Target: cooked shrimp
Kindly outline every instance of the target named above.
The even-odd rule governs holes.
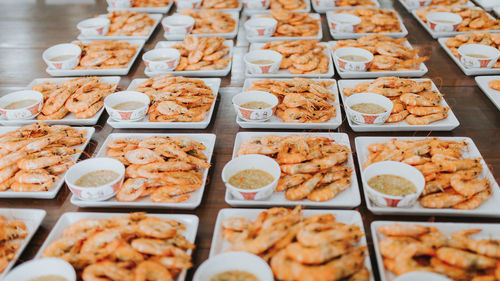
[[[163,160],[161,156],[155,152],[151,150],[144,148],[137,148],[137,149],[125,152],[125,157],[130,163],[137,164],[148,164],[154,162],[161,161]]]
[[[133,201],[140,197],[146,188],[147,180],[142,178],[128,178],[122,185],[116,195],[116,198],[118,201],[127,202]]]
[[[381,226],[378,230],[383,234],[390,236],[403,236],[418,237],[429,232],[431,228],[416,224],[388,224],[390,225],[385,225]]]
[[[451,265],[460,267],[466,269],[482,269],[493,268],[497,265],[495,259],[471,253],[458,249],[446,247],[443,247],[438,249],[436,253],[438,258],[446,262]]]
[[[288,245],[286,249],[288,256],[301,263],[306,264],[320,264],[333,258],[343,255],[352,250],[352,246],[348,243],[342,242],[338,242],[324,245],[317,247],[305,247],[299,243],[295,242]]]

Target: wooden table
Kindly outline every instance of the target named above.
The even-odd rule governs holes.
[[[76,25],[80,20],[106,12],[106,3],[102,0],[96,2],[92,0],[3,0],[0,4],[0,94],[4,94],[24,87],[35,78],[50,77],[45,71],[46,66],[41,57],[43,50],[55,44],[76,40],[78,33]],[[426,64],[429,70],[426,76],[432,78],[440,88],[460,122],[460,126],[452,132],[428,132],[354,133],[345,121],[338,131],[349,133],[352,149],[355,136],[467,136],[473,139],[496,178],[500,177],[500,115],[496,108],[477,86],[474,78],[465,76],[440,47],[402,6],[398,1],[383,3],[386,8],[392,4],[403,18],[409,33],[408,39],[413,46],[421,48],[421,55],[428,55],[431,59]],[[217,139],[211,168],[209,174],[210,182],[207,186],[201,206],[193,211],[153,210],[143,210],[153,213],[186,213],[198,215],[200,222],[194,255],[195,268],[208,257],[215,220],[219,209],[231,207],[224,202],[225,189],[220,176],[224,164],[230,160],[236,133],[242,131],[235,122],[235,115],[228,95],[221,94],[216,105],[214,117],[209,127],[205,130],[114,130],[106,124],[108,116],[104,113],[96,127],[96,133],[85,151],[91,156],[101,146],[106,136],[112,132],[176,132],[213,133],[217,135]],[[29,245],[22,255],[20,261],[24,261],[33,258],[46,237],[60,216],[65,212],[73,211],[110,212],[128,212],[128,209],[82,209],[70,204],[70,192],[64,187],[54,200],[0,199],[0,206],[16,208],[38,208],[47,210],[47,217]],[[361,206],[356,209],[362,213],[368,237],[370,223],[375,220],[458,221],[465,222],[498,222],[498,219],[471,218],[376,216],[368,212],[363,198]],[[120,83],[122,89],[126,88],[132,79],[144,77],[144,63],[137,61],[127,76],[123,76]],[[153,36],[147,43],[144,49],[149,50],[153,48],[157,41],[164,41],[162,29],[158,27]],[[231,84],[231,77],[224,77],[222,87],[242,87],[241,83]],[[323,19],[324,42],[331,40],[324,18]],[[191,269],[187,280],[190,280],[194,270]],[[376,272],[375,258],[371,258]],[[373,247],[369,248],[373,257]]]

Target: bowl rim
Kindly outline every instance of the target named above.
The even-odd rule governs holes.
[[[94,17],[92,18],[88,18],[81,21],[77,23],[77,28],[80,29],[94,29],[101,28],[101,26],[97,27],[82,27],[81,25],[86,22],[89,21],[103,21],[105,22],[101,25],[104,26],[110,25],[110,21],[108,18],[100,17]]]
[[[434,20],[430,18],[429,17],[433,15],[439,14],[443,15],[444,14],[452,16],[460,20],[456,22],[451,24],[446,23],[442,23],[436,22],[439,24],[445,24],[450,25],[457,24],[463,21],[463,18],[458,14],[450,12],[443,11],[441,12],[433,12],[429,13],[426,17],[427,21],[430,21],[435,22],[435,18]]]
[[[377,98],[380,97],[385,99],[392,103],[392,101],[388,98],[384,96],[378,94],[367,92],[360,92],[362,93],[357,93],[350,96],[345,99],[344,106],[348,108],[349,110],[357,113],[360,114],[371,116],[381,116],[392,110],[387,109],[382,105],[377,103],[377,105],[383,106],[386,110],[385,112],[376,114],[363,113],[355,110],[350,107],[352,106],[349,106],[347,101],[352,97],[356,95],[365,94],[365,95],[368,94],[371,96],[376,96]]]
[[[86,190],[93,189],[91,190],[101,189],[108,186],[113,185],[124,177],[125,173],[125,165],[118,160],[110,157],[96,157],[94,158],[89,158],[78,162],[71,166],[66,172],[64,177],[64,181],[70,188],[71,186],[70,190],[71,192],[71,188],[77,188],[82,189],[82,188]],[[78,165],[84,162],[89,161],[94,161],[99,163],[99,159],[103,159],[117,161],[117,163],[121,164],[121,166],[119,166],[123,168],[123,172],[118,173],[121,174],[114,180],[103,185],[87,187],[79,186],[73,183],[70,183],[67,178],[70,173],[70,169],[76,169]],[[92,171],[95,171],[103,168],[95,167],[93,167]]]
[[[46,62],[55,63],[57,63],[55,62],[50,60],[47,56],[48,56],[47,53],[52,49],[54,49],[58,47],[63,47],[63,46],[76,49],[77,47],[79,51],[78,54],[72,55],[72,57],[68,59],[59,61],[58,62],[67,62],[72,60],[76,58],[77,59],[78,59],[82,52],[82,50],[78,45],[71,43],[60,43],[62,44],[57,44],[50,47],[44,50],[43,54],[42,52],[42,57]]]
[[[253,111],[266,111],[274,108],[278,105],[279,101],[278,98],[274,95],[268,92],[264,91],[243,91],[233,96],[232,100],[233,105],[246,110]],[[242,107],[234,101],[237,97],[244,95],[248,93],[256,93],[264,95],[268,95],[273,97],[273,104],[272,106],[261,109],[250,109]]]
[[[488,56],[488,58],[492,58],[500,56],[500,51],[497,49],[491,46],[487,45],[471,43],[472,44],[464,44],[460,46],[457,50],[458,52],[461,56],[465,56],[476,59],[480,59],[478,58],[476,58],[463,53],[463,49],[466,47],[471,46],[482,48],[486,47],[486,49],[494,50],[496,51],[496,55],[490,56]]]
[[[262,25],[274,26],[277,25],[278,21],[276,19],[268,17],[255,17],[247,20],[244,25],[249,28],[254,26],[251,25],[253,22],[262,21]]]
[[[0,101],[5,98],[11,95],[15,95],[13,94],[19,95],[20,92],[30,92],[34,94],[39,94],[39,97],[37,98],[37,102],[34,103],[24,107],[16,109],[7,109],[1,106],[0,107],[0,108],[2,111],[11,112],[23,110],[26,110],[27,108],[37,104],[42,103],[43,105],[43,94],[38,91],[30,90],[22,90],[18,91],[12,92],[1,97],[0,96]],[[20,99],[16,100],[18,101],[22,100]]]
[[[111,94],[107,96],[104,100],[104,104],[106,108],[106,109],[110,108],[115,111],[126,112],[132,112],[140,110],[144,108],[149,108],[150,102],[151,104],[151,99],[145,94],[138,91],[127,90],[123,91],[119,91]],[[144,106],[137,109],[131,110],[119,110],[115,109],[109,104],[109,100],[108,97],[113,96],[123,95],[124,94],[132,94],[138,96],[142,96],[143,98],[147,98],[148,102],[148,103],[144,105]],[[138,101],[138,99],[134,100],[130,100],[133,101]]]
[[[17,266],[11,270],[5,275],[5,280],[10,275],[19,271],[25,272],[25,270],[38,265],[36,264],[44,263],[44,264],[48,262],[51,263],[56,263],[52,266],[62,267],[60,266],[65,267],[69,270],[71,277],[75,277],[70,281],[76,280],[76,272],[74,268],[71,264],[64,260],[59,258],[51,257],[47,257],[43,258],[38,258],[29,260]],[[62,276],[62,274],[58,275],[65,278],[66,278],[66,276]],[[38,277],[43,276],[43,272],[41,276],[40,274]]]
[[[142,58],[142,60],[150,62],[159,62],[166,61],[168,60],[154,61],[151,60],[146,57],[148,54],[151,55],[151,53],[155,52],[168,51],[174,51],[175,53],[174,57],[175,59],[179,59],[181,55],[179,50],[175,48],[167,47],[163,47],[165,48],[156,48],[143,53]]]
[[[167,16],[161,20],[161,24],[164,26],[175,27],[187,27],[195,24],[195,22],[196,22],[194,18],[188,15],[184,15],[176,13],[169,16]],[[189,23],[182,25],[183,24],[177,25],[172,25],[167,23],[167,20],[174,18],[172,17],[183,18],[189,20]],[[189,0],[192,2],[199,1],[197,0]],[[201,4],[201,1],[200,2]]]
[[[280,177],[275,177],[272,175],[275,179],[270,183],[262,187],[254,189],[244,189],[236,187],[230,184],[229,181],[225,181],[224,175],[225,175],[226,168],[231,162],[234,163],[233,160],[244,158],[246,158],[246,156],[251,156],[253,157],[258,156],[262,156],[262,160],[263,159],[267,159],[264,161],[270,161],[271,160],[277,165],[280,170],[280,175],[281,177],[281,168],[278,162],[272,158],[271,157],[259,154],[245,154],[247,155],[242,155],[234,158],[227,162],[224,166],[222,171],[221,172],[221,177],[223,182],[226,186],[231,188],[237,191],[246,193],[253,192],[258,192],[267,189],[272,186],[278,181]]]
[[[336,49],[333,53],[335,59],[340,60],[341,60],[353,63],[368,63],[373,61],[374,59],[374,54],[369,51],[365,49],[357,47],[343,47]],[[365,53],[367,53],[370,57],[369,59],[362,61],[356,61],[346,60],[341,58],[337,55],[337,51],[342,50],[342,49],[347,50],[347,49],[354,50],[360,50]]]

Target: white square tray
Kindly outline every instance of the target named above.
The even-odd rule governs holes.
[[[155,21],[148,35],[144,36],[131,36],[115,35],[109,36],[105,35],[85,36],[84,35],[80,33],[77,38],[79,40],[122,40],[133,39],[131,40],[139,39],[148,40],[154,32],[156,28],[160,22],[163,16],[162,14],[149,14],[147,15]],[[103,15],[99,15],[100,18],[107,18],[107,17],[104,13]]]
[[[266,10],[261,10],[249,9],[245,7],[244,6],[243,13],[245,15],[252,15],[266,13],[270,13],[270,8],[269,8]],[[300,9],[292,10],[292,12],[301,13],[307,13],[311,11],[311,5],[309,0],[302,0],[305,2],[306,6],[306,8],[304,9]]]
[[[376,5],[372,6],[366,6],[346,7],[335,7],[337,6],[331,7],[320,7],[318,2],[320,1],[318,0],[311,0],[314,10],[319,13],[325,13],[329,11],[342,10],[354,9],[359,8],[379,8],[380,6],[379,2],[376,0],[370,0]],[[336,1],[331,1],[334,2]]]
[[[235,21],[235,27],[233,31],[228,33],[206,33],[196,34],[192,33],[188,34],[191,36],[198,37],[220,37],[228,39],[232,39],[235,38],[238,32],[239,22],[239,13],[237,12],[225,12],[230,14],[231,16]],[[171,41],[180,41],[184,40],[185,36],[185,34],[168,34],[164,31],[163,37],[168,40]]]

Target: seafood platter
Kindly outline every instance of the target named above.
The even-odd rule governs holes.
[[[380,3],[376,0],[352,0],[354,1],[348,0],[331,1],[319,0],[312,0],[312,6],[314,10],[319,13],[325,13],[329,11],[337,10],[352,9],[364,7],[369,8],[371,7],[376,8],[380,6]]]
[[[310,1],[306,0],[282,0],[260,1],[252,1],[247,0],[243,2],[243,14],[250,15],[258,14],[267,13],[274,9],[280,9],[289,10],[293,12],[302,13],[306,13],[311,11],[311,5]]]
[[[115,0],[106,0],[108,5],[107,10],[109,12],[120,10],[126,10],[138,12],[149,13],[157,13],[164,14],[168,13],[174,3],[174,0],[135,0],[131,1]]]

